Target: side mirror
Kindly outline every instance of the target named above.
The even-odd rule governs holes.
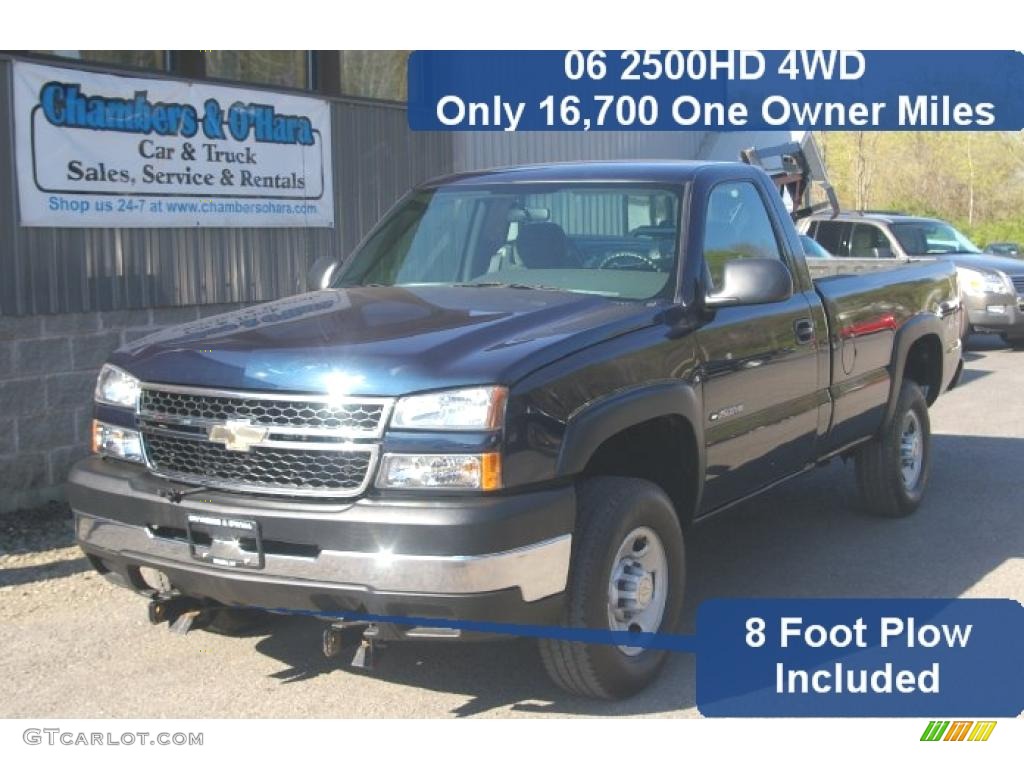
[[[707,295],[704,302],[705,307],[712,309],[727,306],[753,305],[782,302],[790,298],[793,293],[793,285],[791,273],[784,263],[778,259],[755,258],[740,258],[726,261],[723,266],[723,280],[721,289]]]
[[[336,258],[325,256],[317,259],[310,268],[307,274],[307,289],[311,291],[326,289],[330,284],[340,264]]]
[[[890,247],[875,247],[871,249],[873,257],[877,259],[889,259],[893,258],[893,253]]]

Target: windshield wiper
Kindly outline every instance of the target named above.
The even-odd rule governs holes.
[[[465,283],[454,283],[452,287],[470,287],[474,288],[481,287],[501,287],[525,290],[568,291],[568,289],[559,287],[540,284],[510,283],[505,282],[469,282]]]

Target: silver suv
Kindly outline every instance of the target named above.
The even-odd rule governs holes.
[[[842,267],[829,265],[834,260],[808,259],[813,276],[886,269],[911,261],[940,259],[954,262],[958,268],[963,302],[967,310],[964,337],[975,331],[1000,334],[1012,347],[1024,349],[1024,261],[985,254],[953,226],[943,220],[892,213],[870,212],[844,212],[834,217],[827,214],[816,214],[800,221],[800,232],[814,238],[827,251],[842,261]]]

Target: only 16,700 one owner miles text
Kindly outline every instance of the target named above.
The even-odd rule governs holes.
[[[666,105],[654,95],[608,94],[583,97],[571,94],[563,96],[547,95],[534,106],[540,113],[530,116],[526,123],[535,123],[538,116],[543,126],[587,131],[591,129],[653,127],[666,124],[682,127],[735,128],[748,126],[752,119],[751,109],[745,102],[703,101],[690,94],[679,95]],[[794,101],[778,94],[766,96],[759,104],[758,122],[775,127],[834,128],[862,128],[882,125],[892,108],[888,102]],[[957,127],[987,127],[995,123],[995,106],[989,102],[972,103],[956,101],[945,95],[899,95],[895,108],[898,126],[926,128]],[[527,116],[527,102],[504,99],[501,95],[478,101],[466,100],[454,93],[438,98],[435,112],[440,125],[455,128],[495,128],[510,132],[518,130]]]

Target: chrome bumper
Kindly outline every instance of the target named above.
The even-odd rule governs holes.
[[[88,550],[109,552],[153,568],[170,567],[227,579],[258,575],[262,581],[314,584],[340,590],[449,595],[466,595],[518,588],[525,602],[531,602],[563,592],[567,582],[571,549],[571,535],[567,534],[516,549],[474,556],[449,556],[354,552],[323,550],[315,557],[265,554],[263,569],[252,570],[212,565],[195,560],[186,541],[154,535],[148,527],[132,525],[75,511],[76,538]]]

